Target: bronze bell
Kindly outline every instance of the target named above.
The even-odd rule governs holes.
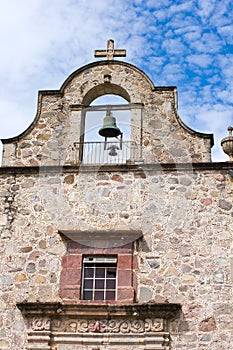
[[[109,152],[108,154],[111,156],[117,156],[118,155],[117,150],[121,150],[120,149],[118,146],[113,144],[114,145],[112,145],[106,149],[110,151]]]
[[[103,125],[101,129],[100,127],[99,134],[102,136],[106,138],[116,137],[122,134],[121,130],[117,127],[116,122],[116,118],[115,118],[110,110],[107,110],[106,115],[103,121]]]

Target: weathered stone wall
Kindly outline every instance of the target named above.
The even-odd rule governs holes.
[[[232,205],[233,181],[228,172],[229,166],[222,164],[218,166],[202,168],[194,165],[183,168],[144,167],[141,169],[125,168],[120,171],[106,171],[99,169],[88,171],[84,168],[79,172],[73,168],[62,169],[57,173],[52,169],[17,170],[1,169],[0,186],[1,203],[0,210],[1,239],[0,244],[1,253],[0,338],[0,349],[26,349],[26,327],[16,303],[25,301],[32,302],[60,301],[59,294],[60,277],[62,266],[62,257],[67,254],[66,245],[57,231],[88,231],[92,232],[109,231],[126,232],[141,230],[143,234],[143,239],[139,239],[135,246],[134,254],[138,261],[137,280],[138,284],[136,301],[141,303],[154,302],[180,303],[182,307],[182,314],[173,324],[171,331],[172,337],[172,349],[198,349],[229,350],[232,346],[232,270],[231,243],[233,226],[232,221],[233,212]]]
[[[2,162],[3,166],[30,166],[69,164],[67,157],[68,150],[73,147],[74,142],[79,142],[81,137],[81,119],[86,107],[97,97],[110,93],[120,95],[130,103],[143,104],[142,122],[135,126],[132,119],[132,128],[142,128],[141,140],[136,140],[142,147],[142,158],[145,163],[164,162],[168,163],[179,162],[207,162],[211,160],[210,150],[212,145],[212,135],[196,133],[183,124],[177,113],[177,103],[176,88],[172,87],[155,88],[150,80],[144,73],[134,66],[121,62],[101,62],[101,64],[91,64],[77,71],[70,76],[59,91],[43,91],[39,93],[37,116],[29,129],[19,136],[8,140],[3,140],[4,145],[3,158]],[[110,78],[106,81],[106,75]],[[76,106],[75,112],[72,106]]]

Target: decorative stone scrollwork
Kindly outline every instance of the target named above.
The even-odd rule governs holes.
[[[142,320],[138,319],[136,320],[112,320],[108,322],[107,328],[107,332],[114,333],[142,333],[146,331],[147,332],[154,332],[158,331],[163,330],[163,327],[162,320],[154,319],[150,319]]]
[[[66,325],[68,326],[64,329],[68,332],[76,333],[77,331],[77,327],[78,329],[77,324],[77,322],[70,322]]]
[[[106,322],[100,321],[92,321],[94,322],[90,322],[88,328],[89,332],[95,332],[104,333],[106,330]]]
[[[86,320],[72,320],[66,319],[59,323],[55,321],[53,324],[53,330],[55,331],[59,331],[73,333],[83,333],[88,332],[89,326],[89,322]]]
[[[148,318],[144,320],[142,319],[123,319],[107,320],[103,319],[99,320],[93,319],[90,320],[86,319],[65,319],[61,321],[54,319],[52,327],[53,331],[73,333],[118,333],[123,334],[132,333],[155,332],[159,332],[164,330],[163,319],[152,319]],[[42,331],[50,329],[50,320],[47,318],[34,318],[31,322],[31,329],[35,331]]]
[[[89,325],[87,320],[81,320],[78,322],[78,326],[77,328],[79,332],[84,333],[88,331],[88,329]]]
[[[145,331],[148,332],[157,332],[162,331],[164,330],[163,319],[151,319],[147,318],[146,320],[145,318]]]
[[[33,320],[32,318],[31,325],[31,329],[34,331],[42,331],[46,330],[46,331],[50,330],[50,319],[46,318],[34,318]]]
[[[109,321],[108,322],[108,332],[114,333],[118,333],[119,331],[119,325],[118,325],[116,320],[111,320]]]
[[[136,333],[140,333],[144,332],[145,328],[145,324],[143,320],[135,320],[131,322],[131,332]]]
[[[144,320],[139,319],[129,320],[109,320],[111,321],[103,320],[80,320],[76,321],[66,320],[61,326],[60,324],[59,330],[64,332],[81,333],[88,333],[86,332],[95,333],[103,333],[107,332],[112,333],[120,333],[124,334],[129,333],[157,332],[162,331],[164,327],[163,326],[163,319],[148,319]]]
[[[123,321],[119,322],[119,332],[124,334],[125,333],[129,333],[130,331],[130,325],[129,321],[124,321],[122,322]]]

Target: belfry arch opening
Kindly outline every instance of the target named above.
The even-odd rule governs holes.
[[[99,97],[92,101],[88,109],[86,109],[84,119],[84,142],[99,141],[99,142],[104,141],[103,137],[99,134],[99,130],[104,126],[104,119],[106,115],[107,111],[111,111],[113,117],[116,118],[116,125],[122,132],[124,140],[130,141],[130,111],[128,102],[120,96],[110,94],[112,95],[104,95]]]
[[[135,126],[131,126],[134,121],[135,109],[129,101],[129,97],[125,90],[120,87],[112,89],[113,85],[111,84],[111,88],[107,92],[103,94],[103,90],[94,88],[94,96],[92,93],[92,98],[86,96],[85,101],[85,108],[83,111],[82,120],[81,141],[83,144],[80,161],[85,164],[121,164],[126,163],[131,160],[135,151],[132,147],[135,147],[135,141],[133,137],[133,130],[135,130]],[[109,117],[110,119],[110,130],[118,130],[118,135],[111,135],[107,132]],[[88,106],[86,105],[87,101],[90,102]],[[138,106],[136,106],[137,111],[138,113]],[[141,108],[139,112],[141,114]]]

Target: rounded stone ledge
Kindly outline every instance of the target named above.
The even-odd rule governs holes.
[[[0,167],[0,175],[13,174],[13,175],[20,174],[48,174],[61,173],[61,174],[70,172],[75,173],[94,173],[117,172],[122,172],[122,173],[131,171],[133,172],[146,171],[150,172],[151,171],[177,171],[186,171],[190,172],[190,170],[195,171],[195,170],[200,171],[226,170],[227,171],[232,172],[232,164],[229,162],[220,162],[192,163],[166,163],[144,164],[137,165],[137,164],[110,165],[101,165],[103,166],[95,165],[76,165],[52,166],[6,166]]]
[[[23,302],[16,305],[21,311],[25,317],[38,316],[43,317],[47,317],[59,315],[60,318],[62,315],[69,316],[73,316],[89,318],[92,317],[106,318],[125,317],[141,318],[150,317],[161,317],[166,319],[175,317],[181,310],[181,305],[177,303],[153,303],[121,305],[115,304],[113,305],[109,304],[95,304],[95,303],[83,305],[78,303],[74,304],[63,304],[59,302],[48,302],[44,303],[36,302]],[[95,307],[98,305],[98,309]]]

